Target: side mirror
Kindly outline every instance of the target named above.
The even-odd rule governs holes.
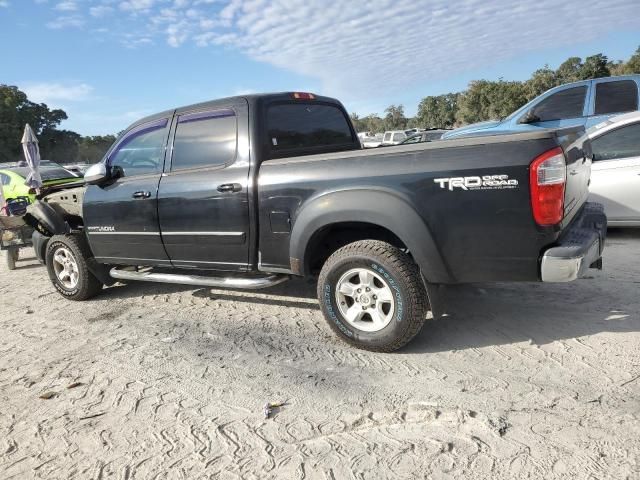
[[[103,163],[98,163],[89,167],[86,171],[84,175],[84,183],[92,185],[96,185],[108,179],[109,177],[106,165]]]
[[[530,109],[521,117],[518,123],[523,124],[528,124],[540,121],[540,118],[534,113],[534,109]]]

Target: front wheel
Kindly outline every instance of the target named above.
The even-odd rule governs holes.
[[[407,344],[422,329],[429,306],[427,293],[418,268],[408,254],[385,242],[374,240],[365,240],[349,244],[333,253],[323,266],[318,283],[318,295],[322,311],[331,328],[344,340],[357,347],[373,351],[388,352],[396,350]]]
[[[79,301],[85,300],[93,297],[101,291],[103,285],[88,268],[86,260],[90,255],[90,251],[84,239],[78,235],[69,234],[53,236],[48,243],[46,255],[46,264],[49,276],[55,288],[66,298]]]

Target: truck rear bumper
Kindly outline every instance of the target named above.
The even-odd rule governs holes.
[[[557,245],[546,250],[542,256],[540,269],[542,282],[569,282],[581,277],[589,267],[601,268],[601,257],[605,242],[607,225],[607,219],[602,205],[597,203],[586,203],[581,213],[562,236]]]

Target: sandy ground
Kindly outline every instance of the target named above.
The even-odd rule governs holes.
[[[570,284],[496,284],[447,288],[439,293],[448,314],[429,322],[410,346],[395,354],[376,354],[355,350],[334,338],[317,308],[313,285],[297,280],[258,294],[140,283],[109,288],[96,300],[79,304],[63,300],[50,286],[44,269],[31,258],[19,263],[19,270],[0,273],[0,479],[294,478],[474,478],[640,478],[640,232],[612,231],[605,254],[605,270]],[[261,408],[266,401],[287,401],[274,418],[265,420]],[[45,393],[56,394],[50,399],[38,398]]]

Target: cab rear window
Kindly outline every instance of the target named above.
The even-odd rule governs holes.
[[[297,103],[293,104],[281,104],[271,105],[267,111],[267,129],[268,141],[272,152],[276,152],[292,150],[321,150],[325,147],[331,147],[349,144],[354,142],[348,121],[342,110],[334,106],[309,103]]]

